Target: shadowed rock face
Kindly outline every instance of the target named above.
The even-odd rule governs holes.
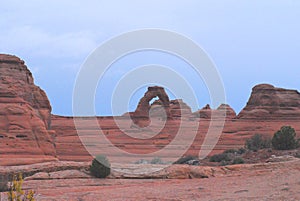
[[[45,92],[38,87],[34,85],[32,74],[27,68],[23,61],[17,57],[9,55],[0,54],[0,132],[2,145],[0,151],[0,153],[13,153],[17,154],[50,155],[55,156],[55,150],[52,142],[51,141],[51,135],[55,131],[49,131],[51,124],[51,106]]]
[[[256,86],[252,89],[252,93],[246,106],[240,113],[237,118],[242,119],[285,119],[296,119],[300,118],[300,93],[296,90],[292,90],[277,88],[271,85],[267,84],[261,84]]]

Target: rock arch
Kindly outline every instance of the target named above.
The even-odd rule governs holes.
[[[150,102],[153,98],[158,97],[162,105],[165,110],[167,118],[169,119],[173,118],[172,117],[170,110],[170,103],[169,98],[163,87],[155,86],[151,86],[153,87],[148,87],[148,90],[140,100],[136,109],[131,115],[132,120],[133,118],[134,123],[141,126],[139,123],[140,120],[145,121],[149,121],[149,111],[151,107]],[[146,125],[145,125],[143,126],[148,126]]]

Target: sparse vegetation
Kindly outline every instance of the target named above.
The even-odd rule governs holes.
[[[272,147],[271,146],[271,140],[263,137],[261,134],[255,134],[255,135],[251,137],[252,138],[246,140],[245,144],[245,148],[249,150],[255,151],[255,152],[261,149],[268,148]]]
[[[22,189],[23,181],[24,183],[23,178],[21,172],[18,176],[14,175],[12,181],[11,183],[10,181],[10,185],[8,193],[8,200],[11,201],[34,201],[35,199],[35,193],[33,190],[27,191],[25,191]]]
[[[178,160],[173,163],[175,164],[185,164],[189,161],[194,160],[198,160],[198,158],[194,156],[188,155],[189,156],[184,156],[179,159]]]
[[[238,149],[229,149],[224,151],[223,153],[214,155],[209,158],[209,161],[212,162],[216,162],[220,163],[221,166],[229,165],[234,164],[241,164],[245,163],[244,159],[242,157],[243,154],[246,153],[246,149],[244,148],[240,148]]]
[[[135,162],[135,164],[167,164],[170,162],[165,162],[159,157],[155,157],[151,160],[141,159]]]
[[[274,149],[281,150],[288,150],[297,148],[299,145],[299,140],[300,139],[296,140],[296,134],[295,129],[289,126],[283,126],[282,128],[275,133],[272,139],[272,147],[273,145]]]
[[[210,157],[210,162],[218,162],[227,161],[231,161],[231,159],[228,153],[225,153],[226,151],[225,152],[221,154],[217,154]]]
[[[111,170],[110,163],[106,156],[102,155],[98,155],[93,159],[92,164],[90,168],[90,171],[92,175],[98,178],[105,178],[110,174]]]
[[[239,157],[238,157],[234,159],[232,163],[233,164],[244,164],[245,162],[243,158]]]
[[[157,157],[155,157],[149,162],[152,164],[164,164],[164,163],[161,158]]]

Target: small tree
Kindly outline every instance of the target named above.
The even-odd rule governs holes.
[[[296,134],[295,129],[289,126],[283,126],[282,128],[275,133],[272,139],[272,145],[275,149],[280,150],[288,150],[297,148],[298,144],[298,142],[296,139]]]
[[[22,186],[24,181],[21,172],[18,176],[14,175],[13,178],[13,179],[10,185],[8,193],[8,200],[11,201],[34,201],[35,199],[35,193],[33,190],[27,191],[22,190]]]
[[[92,175],[98,178],[105,178],[110,174],[111,170],[110,163],[107,158],[106,156],[102,155],[98,155],[93,159],[92,164],[90,168],[90,171]]]
[[[255,135],[251,137],[252,138],[246,140],[245,145],[246,148],[253,151],[258,151],[259,149],[270,148],[271,146],[271,144],[270,139],[264,139],[262,135],[260,134],[255,134]]]

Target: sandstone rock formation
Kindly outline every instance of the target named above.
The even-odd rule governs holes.
[[[228,119],[232,119],[236,117],[236,112],[227,104],[221,104],[217,109],[218,112],[219,110],[221,115],[225,115],[225,118]]]
[[[208,104],[205,106],[200,110],[193,113],[194,116],[199,118],[210,119],[211,119],[211,108],[209,104]]]
[[[181,99],[177,99],[175,100],[171,100],[169,103],[170,113],[173,119],[174,118],[189,117],[192,113],[191,108]],[[165,117],[166,115],[166,113],[161,100],[156,100],[150,107],[150,115],[154,117]]]
[[[51,126],[51,106],[45,92],[38,87],[34,85],[32,74],[27,68],[23,61],[17,57],[9,55],[0,54],[0,141],[1,145],[0,154],[1,152],[0,158],[12,154],[14,156],[20,155],[49,156],[55,157],[55,149],[53,145],[51,136],[55,132],[49,130]]]
[[[270,119],[278,119],[276,120],[285,119],[300,119],[300,93],[296,90],[290,90],[281,88],[277,88],[271,85],[267,84],[261,84],[256,86],[252,89],[252,93],[246,106],[239,114],[237,118],[240,119],[259,119],[263,120]]]
[[[221,104],[216,110],[212,109],[211,108],[209,104],[208,104],[200,110],[197,111],[193,113],[193,116],[196,117],[204,119],[206,119],[210,120],[212,115],[212,112],[214,112],[217,118],[224,118],[227,120],[228,120],[232,119],[236,117],[236,114],[234,110],[227,104]]]
[[[192,114],[190,107],[181,100],[170,100],[164,89],[156,86],[150,87],[140,101],[135,111],[122,117],[97,117],[98,123],[109,141],[116,147],[129,153],[138,154],[146,154],[153,153],[166,147],[177,135],[180,128],[184,134],[176,146],[172,146],[163,157],[177,160],[175,153],[179,150],[185,150],[187,155],[198,155],[207,132],[211,125],[211,121],[218,121],[226,116],[226,121],[218,143],[213,149],[212,154],[233,148],[239,148],[243,146],[246,139],[257,133],[270,137],[285,124],[294,127],[299,137],[300,133],[300,94],[295,90],[287,90],[264,84],[254,87],[250,98],[246,106],[237,117],[234,111],[229,105],[223,104],[216,109],[211,109],[209,105]],[[80,140],[73,120],[80,117],[64,117],[51,114],[51,107],[45,92],[38,87],[34,85],[32,75],[22,60],[14,56],[8,55],[0,55],[0,165],[24,164],[54,160],[90,161],[91,157]],[[93,125],[92,118],[81,118],[85,121],[81,129],[92,142],[96,139],[100,127]],[[153,128],[142,128],[149,125],[149,116],[156,118],[160,122],[159,118],[165,118],[166,122],[162,127],[154,122]],[[99,147],[94,148],[107,155],[111,154],[110,150],[100,149],[104,142],[99,142]],[[185,145],[190,144],[189,136],[195,131],[196,135],[191,145],[186,152]],[[120,129],[114,120],[117,118],[122,125],[128,125],[125,130]],[[128,117],[129,115],[140,128],[131,126],[131,121]],[[211,119],[212,112],[221,118]],[[156,97],[160,98],[151,104],[151,100]],[[159,133],[151,134],[158,127]],[[138,135],[147,136],[139,140]],[[136,138],[126,134],[135,134]],[[123,155],[115,156],[122,159]]]
[[[131,118],[135,124],[139,126],[140,127],[147,127],[150,123],[149,113],[151,106],[149,102],[154,98],[158,97],[160,101],[161,105],[165,112],[165,115],[162,116],[162,118],[171,119],[172,117],[171,113],[170,112],[170,105],[169,98],[163,87],[155,86],[151,86],[153,87],[148,87],[148,90],[140,100],[136,109],[133,113],[130,113]]]

